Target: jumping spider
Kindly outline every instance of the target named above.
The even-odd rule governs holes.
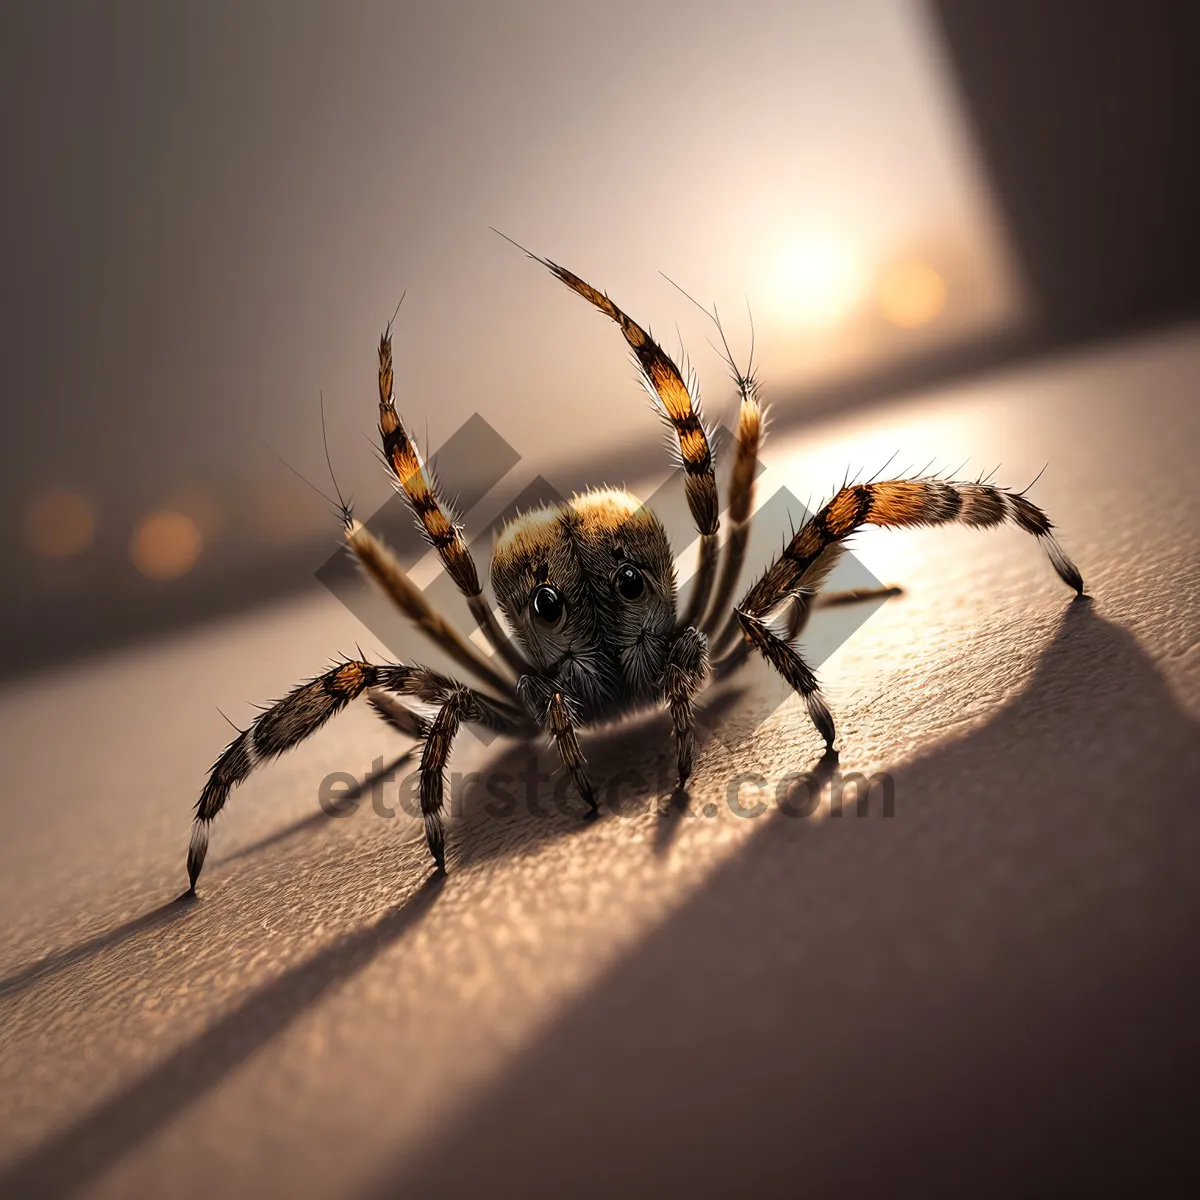
[[[729,605],[745,558],[763,419],[752,371],[734,371],[740,406],[727,508],[730,531],[721,552],[718,537],[720,507],[710,443],[696,400],[674,362],[644,330],[604,295],[561,266],[530,255],[619,326],[643,373],[648,391],[678,442],[688,504],[700,537],[699,564],[687,605],[677,614],[673,553],[663,526],[635,497],[623,490],[594,490],[524,514],[504,526],[495,544],[490,583],[514,636],[501,627],[486,599],[462,531],[395,410],[390,322],[379,343],[379,424],[384,457],[409,505],[497,656],[488,658],[428,604],[386,547],[342,506],[347,545],[370,577],[421,630],[484,686],[471,686],[419,665],[345,660],[264,710],[217,759],[197,805],[186,867],[193,893],[206,855],[210,826],[234,786],[245,780],[256,765],[293,747],[365,691],[376,714],[401,733],[421,740],[420,799],[428,845],[439,871],[444,870],[443,772],[459,725],[471,721],[510,736],[529,738],[548,732],[589,811],[597,809],[576,729],[664,702],[671,713],[681,787],[691,774],[695,746],[693,702],[710,679],[724,679],[757,650],[804,699],[809,716],[831,751],[836,730],[814,674],[794,644],[847,538],[863,525],[900,527],[951,523],[985,528],[1010,521],[1040,540],[1061,580],[1083,595],[1082,576],[1055,540],[1048,517],[1024,496],[985,482],[954,482],[926,477],[846,485],[801,528],[735,608]],[[402,702],[401,697],[438,707],[431,720]],[[781,633],[770,619],[789,607],[790,627]]]

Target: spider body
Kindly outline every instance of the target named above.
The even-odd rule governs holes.
[[[669,708],[676,745],[680,786],[690,777],[695,749],[693,702],[711,679],[725,678],[757,651],[798,691],[828,750],[834,746],[834,722],[796,640],[815,605],[864,598],[820,593],[849,536],[864,525],[899,527],[957,522],[980,528],[1012,522],[1040,541],[1061,579],[1082,596],[1083,580],[1055,539],[1046,515],[1023,495],[986,483],[923,478],[861,483],[844,487],[802,527],[735,607],[732,602],[744,562],[763,425],[755,381],[728,358],[741,399],[727,503],[728,537],[719,542],[720,506],[709,439],[692,388],[651,336],[603,294],[557,264],[537,258],[559,279],[618,325],[678,446],[688,503],[699,537],[698,567],[685,605],[679,610],[672,548],[662,523],[629,492],[601,488],[524,514],[503,528],[495,544],[489,582],[509,629],[497,620],[454,514],[444,501],[395,409],[390,324],[379,343],[379,426],[384,458],[423,531],[466,601],[493,653],[486,656],[428,603],[384,545],[343,507],[346,543],[365,572],[412,622],[478,681],[474,686],[416,664],[343,660],[261,712],[217,758],[197,804],[187,863],[192,892],[204,863],[211,825],[233,789],[259,764],[296,745],[364,692],[379,718],[421,744],[420,799],[429,849],[439,870],[444,869],[443,774],[460,724],[476,723],[513,737],[550,736],[584,801],[593,812],[597,806],[576,731],[657,704]]]
[[[612,719],[660,699],[660,683],[676,633],[676,584],[673,553],[665,530],[656,517],[628,492],[598,489],[524,515],[501,531],[495,546],[491,575],[492,589],[533,671],[518,680],[518,694],[538,694],[538,680],[553,680],[571,697],[581,725]]]

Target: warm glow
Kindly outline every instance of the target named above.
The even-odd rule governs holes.
[[[130,556],[136,568],[147,577],[163,580],[171,579],[186,573],[195,563],[203,547],[202,535],[196,523],[184,513],[168,510],[151,513],[140,521],[133,532],[130,544]]]
[[[813,328],[829,328],[845,318],[860,300],[864,286],[865,274],[862,262],[847,244],[830,236],[797,241],[780,253],[776,261],[773,282],[774,298],[780,317]]]
[[[79,554],[91,545],[95,530],[95,519],[92,507],[88,500],[80,494],[63,490],[49,490],[35,497],[25,514],[24,529],[29,546],[39,555],[48,558],[64,558]]]
[[[935,318],[944,308],[947,292],[946,283],[940,274],[930,266],[917,260],[893,265],[885,271],[878,284],[877,299],[881,312],[888,321],[902,328],[913,328],[927,323]]]

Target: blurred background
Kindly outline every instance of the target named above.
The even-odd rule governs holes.
[[[1194,1115],[1200,1111],[1200,809],[1200,569],[1196,448],[1200,443],[1200,44],[1186,0],[852,0],[433,3],[291,0],[9,0],[0,6],[5,426],[0,441],[0,763],[0,1196],[745,1195],[878,1196],[882,1179],[896,1195],[1200,1195]],[[905,589],[820,663],[847,776],[888,773],[898,810],[739,820],[729,802],[813,770],[818,739],[799,707],[762,721],[765,663],[710,701],[718,726],[679,805],[666,713],[585,739],[603,817],[545,803],[563,780],[554,748],[458,739],[449,771],[451,874],[432,884],[422,823],[399,810],[418,758],[359,705],[241,787],[223,814],[196,903],[179,901],[192,805],[231,724],[361,638],[370,658],[392,647],[374,616],[334,585],[356,579],[325,492],[329,461],[362,518],[381,510],[419,586],[441,587],[376,457],[376,340],[403,293],[395,328],[398,403],[422,445],[438,450],[474,543],[516,496],[610,482],[682,507],[663,439],[617,331],[490,227],[599,285],[697,369],[708,418],[727,422],[735,400],[708,321],[666,278],[718,310],[743,365],[752,344],[773,423],[748,561],[762,563],[801,502],[885,465],[989,471],[1018,488],[1051,463],[1032,495],[1059,521],[1095,601],[1075,604],[1022,533],[940,529],[861,539],[862,570]],[[354,820],[328,820],[322,788],[371,775]],[[528,772],[525,811],[496,817],[491,784]]]
[[[660,435],[615,332],[492,231],[491,225],[596,283],[697,367],[709,418],[730,413],[732,393],[703,318],[659,273],[721,310],[735,352],[745,360],[754,326],[757,360],[777,429],[1028,356],[1183,319],[1200,309],[1200,192],[1195,165],[1200,71],[1183,1],[881,0],[769,3],[428,3],[15,3],[0,11],[3,50],[5,436],[0,443],[3,671],[16,674],[308,586],[337,543],[329,507],[279,460],[328,490],[317,393],[323,390],[331,461],[361,515],[375,511],[391,491],[374,458],[374,342],[404,292],[395,332],[399,406],[424,444],[436,449],[478,412],[520,453],[522,478],[541,472],[561,491],[587,483],[636,481],[666,471]]]

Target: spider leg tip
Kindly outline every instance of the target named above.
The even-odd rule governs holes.
[[[189,878],[189,887],[188,892],[194,895],[202,864],[194,853],[189,853],[187,865],[187,869]]]

